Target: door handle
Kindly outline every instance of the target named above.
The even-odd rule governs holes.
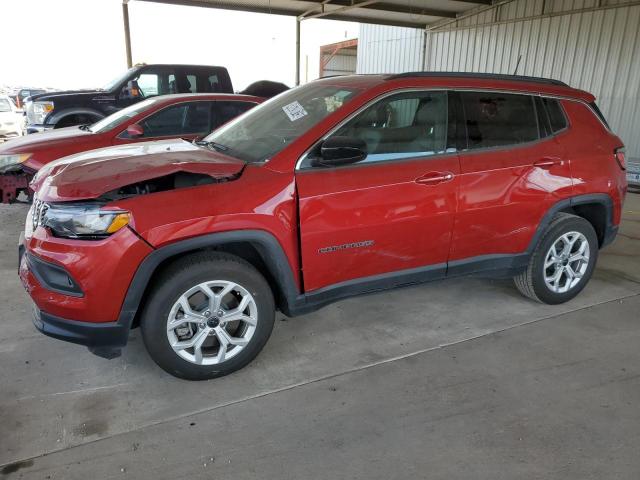
[[[559,158],[553,157],[545,157],[535,162],[534,162],[533,166],[536,167],[546,169],[550,168],[556,165],[562,165],[563,161]]]
[[[454,176],[452,172],[430,172],[415,179],[415,183],[426,185],[432,185],[447,182],[452,180]]]

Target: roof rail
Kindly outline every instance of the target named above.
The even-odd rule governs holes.
[[[516,81],[554,85],[567,87],[570,86],[559,80],[537,77],[517,75],[486,73],[460,72],[444,72],[446,71],[430,72],[421,71],[417,72],[408,72],[389,75],[386,80],[416,77],[450,77],[467,78],[490,79],[497,80]]]

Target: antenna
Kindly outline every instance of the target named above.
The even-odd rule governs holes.
[[[518,70],[518,68],[520,64],[522,56],[522,54],[521,53],[518,57],[517,63],[514,71],[513,75],[516,75]]]

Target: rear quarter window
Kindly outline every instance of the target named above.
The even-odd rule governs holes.
[[[543,98],[543,103],[547,112],[552,132],[556,133],[566,128],[567,126],[567,121],[562,107],[559,101],[555,99],[547,98]]]

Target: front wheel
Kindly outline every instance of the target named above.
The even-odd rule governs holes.
[[[271,334],[275,316],[273,295],[263,276],[250,264],[235,256],[219,253],[198,253],[181,259],[167,269],[157,281],[144,309],[141,320],[142,336],[146,347],[154,361],[167,372],[177,377],[192,380],[203,380],[227,375],[245,366],[258,355]]]
[[[571,214],[559,213],[554,218],[532,255],[526,270],[514,278],[515,285],[523,295],[540,302],[550,304],[558,304],[563,303],[573,298],[585,287],[592,275],[597,259],[599,246],[597,236],[593,227],[587,220]]]

